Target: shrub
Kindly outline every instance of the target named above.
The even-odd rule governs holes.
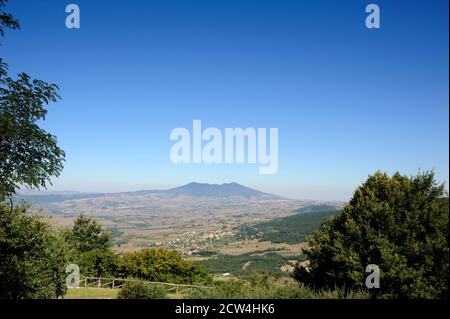
[[[147,283],[137,280],[133,280],[125,283],[118,295],[118,299],[163,299],[167,297],[167,292],[162,286]]]
[[[79,264],[82,276],[104,277],[111,276],[114,274],[115,269],[118,258],[116,254],[109,250],[97,249],[81,253],[79,259]]]

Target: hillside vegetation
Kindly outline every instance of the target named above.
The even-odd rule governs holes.
[[[238,229],[237,238],[244,239],[258,239],[263,242],[294,244],[305,242],[308,236],[313,234],[323,223],[339,213],[338,211],[322,211],[334,206],[321,206],[317,208],[313,207],[308,207],[297,210],[297,214],[291,216],[253,225],[241,225]],[[294,256],[283,256],[275,249],[267,249],[262,251],[255,251],[238,255],[222,254],[211,254],[209,259],[201,261],[201,264],[205,266],[214,274],[227,273],[246,278],[257,272],[276,277],[289,275],[281,270],[281,266],[290,265],[292,260],[301,261],[306,260],[300,250]],[[305,209],[316,211],[304,213]]]
[[[369,297],[367,291],[345,291],[344,289],[314,290],[302,284],[297,283],[291,280],[277,280],[266,276],[256,275],[248,280],[240,280],[220,281],[214,282],[211,289],[200,289],[191,291],[189,298],[206,299],[297,299],[365,299]]]
[[[290,263],[291,260],[298,260],[302,258],[299,256],[283,256],[276,252],[270,251],[265,252],[251,253],[236,255],[220,254],[212,258],[201,261],[200,263],[209,269],[213,274],[225,273],[229,273],[246,279],[256,272],[275,277],[279,277],[287,274],[282,271],[281,267]]]
[[[252,226],[250,225],[243,225],[239,227],[239,238],[257,238],[261,241],[269,241],[273,243],[284,243],[293,244],[305,242],[308,236],[312,234],[326,221],[339,213],[340,212],[335,210],[333,211],[326,211],[302,213],[297,214],[283,218],[257,224]]]

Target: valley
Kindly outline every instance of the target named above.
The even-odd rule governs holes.
[[[82,214],[93,217],[101,223],[111,233],[114,251],[118,253],[152,247],[163,247],[179,251],[186,257],[201,262],[210,259],[219,259],[226,255],[238,263],[252,260],[247,266],[254,265],[264,259],[269,259],[278,263],[289,264],[287,261],[298,257],[305,238],[301,236],[288,240],[282,239],[277,241],[267,230],[263,236],[253,229],[253,225],[261,225],[267,228],[267,223],[275,222],[291,216],[311,211],[336,210],[344,203],[293,200],[257,191],[235,183],[218,185],[191,183],[183,186],[167,190],[155,190],[121,193],[81,194],[49,194],[43,193],[23,195],[19,198],[31,204],[41,214],[51,216],[55,223],[62,226],[71,226],[75,218]],[[233,264],[232,269],[243,268]],[[313,227],[318,227],[316,222]],[[214,261],[209,263],[214,266]]]

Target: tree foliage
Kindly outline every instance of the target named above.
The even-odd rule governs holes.
[[[19,21],[14,18],[10,13],[5,12],[3,8],[4,8],[7,2],[7,0],[0,0],[0,36],[4,36],[5,34],[5,28],[13,29],[17,29],[21,26],[20,25]]]
[[[58,88],[55,84],[50,84],[41,80],[33,79],[25,73],[19,73],[17,80],[7,75],[7,65],[0,57],[0,201],[10,198],[19,187],[26,186],[32,188],[46,187],[52,176],[59,176],[62,170],[65,154],[63,150],[58,147],[56,137],[39,127],[38,122],[46,118],[47,111],[44,106],[59,99]],[[0,0],[0,36],[4,36],[4,28],[10,28],[14,29],[19,27],[19,22],[10,14],[3,11],[6,1]]]
[[[79,264],[81,273],[83,276],[100,277],[106,277],[114,275],[118,258],[115,253],[108,249],[95,249],[93,250],[84,252],[80,254],[79,259]]]
[[[27,214],[25,206],[16,207],[12,210],[7,206],[0,204],[0,299],[14,299],[55,298],[64,295],[66,290],[65,279],[65,268],[72,254],[60,231],[54,228],[47,220],[40,216]]]
[[[143,279],[151,281],[178,283],[205,283],[211,280],[208,270],[202,266],[183,259],[179,252],[160,248],[162,249],[144,249],[134,252],[125,253],[119,261],[117,271],[120,277],[130,277]]]
[[[366,265],[375,264],[380,267],[380,289],[371,289],[372,296],[388,298],[444,298],[448,295],[449,261],[448,198],[443,185],[438,185],[435,181],[433,172],[426,172],[410,178],[396,173],[390,177],[385,173],[377,172],[355,191],[353,197],[342,213],[322,225],[309,241],[310,249],[306,252],[310,261],[310,268],[296,268],[295,276],[298,280],[318,288],[327,287],[331,288],[338,287],[357,289],[365,289]]]
[[[80,268],[81,274],[84,276],[99,277],[113,276],[115,273],[116,265],[118,258],[116,254],[111,250],[112,245],[109,232],[103,230],[100,224],[95,219],[81,214],[74,222],[72,229],[66,229],[64,233],[66,240],[73,248],[76,253],[76,261]]]
[[[230,273],[241,278],[248,278],[255,272],[272,276],[273,277],[279,277],[286,276],[286,272],[281,270],[283,266],[289,264],[290,260],[295,260],[298,256],[286,256],[279,253],[274,249],[270,249],[266,250],[259,250],[237,255],[223,254],[218,254],[211,258],[208,258],[198,262],[208,269],[214,274]]]
[[[294,244],[304,242],[309,235],[319,228],[324,221],[339,213],[339,212],[335,210],[331,211],[300,212],[294,215],[263,222],[253,225],[244,224],[237,227],[237,238],[244,239],[251,239],[256,238],[262,241],[269,241],[273,243],[283,243]]]
[[[167,290],[160,286],[153,284],[146,283],[142,281],[138,280],[132,280],[125,283],[121,289],[118,295],[118,299],[163,299],[167,297]]]
[[[68,236],[70,241],[72,242],[74,246],[80,254],[91,251],[96,250],[107,250],[111,247],[110,234],[102,229],[101,225],[94,219],[85,215],[81,214],[74,222],[74,226]]]

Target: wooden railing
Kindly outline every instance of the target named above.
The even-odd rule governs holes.
[[[92,277],[83,277],[80,279],[79,286],[82,287],[111,288],[114,289],[120,288],[127,282],[135,279],[112,278]],[[168,292],[173,292],[177,294],[181,294],[189,292],[193,289],[209,289],[212,287],[205,286],[186,284],[180,284],[161,282],[148,281],[142,280],[144,283],[148,284],[161,286],[167,289]]]

